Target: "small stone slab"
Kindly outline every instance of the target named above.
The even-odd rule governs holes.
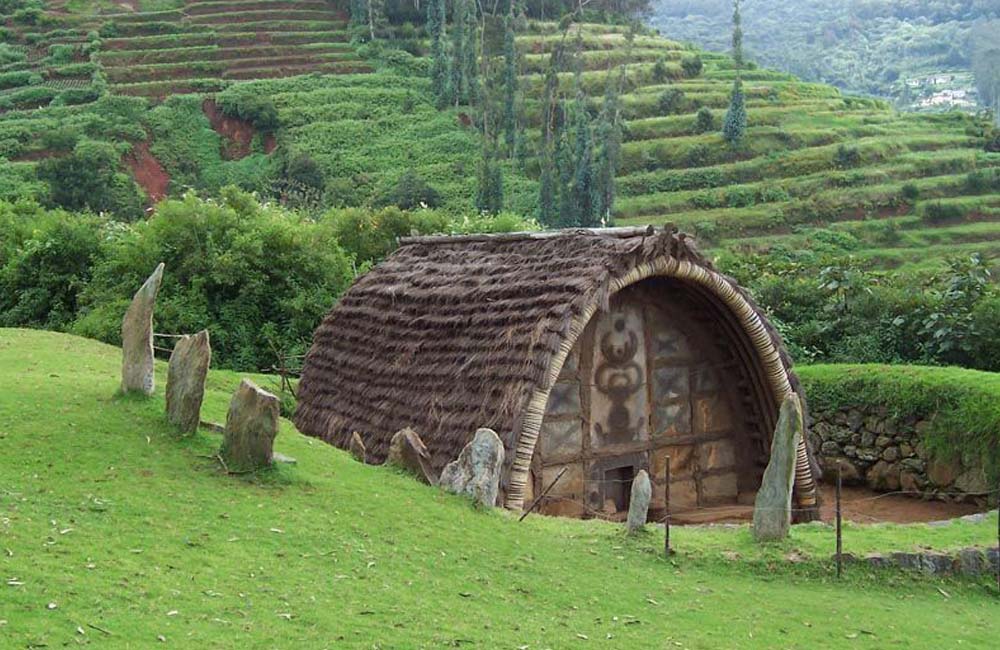
[[[279,452],[272,452],[272,462],[275,463],[288,464],[293,465],[297,464],[297,460],[294,457],[288,456]]]
[[[488,428],[480,428],[476,432],[472,440],[465,446],[456,460],[446,465],[437,484],[447,491],[470,496],[477,504],[487,507],[495,507],[498,497],[500,480],[505,453],[502,441],[494,431]]]
[[[152,320],[156,296],[162,280],[164,264],[160,263],[136,293],[122,321],[121,331],[123,356],[121,389],[124,394],[136,392],[152,396],[154,388],[153,324]]]
[[[224,437],[220,454],[229,472],[250,472],[270,466],[273,460],[273,443],[277,434],[279,413],[279,400],[275,395],[263,390],[245,378],[231,400],[226,422]]]
[[[204,330],[193,336],[185,336],[178,340],[171,354],[168,369],[166,393],[166,411],[168,420],[177,426],[185,433],[192,433],[197,430],[200,420],[200,412],[205,390],[205,382],[211,359],[211,350],[208,331]]]
[[[797,450],[804,431],[803,413],[801,403],[797,395],[792,393],[782,402],[779,418],[772,441],[770,459],[764,474],[761,487],[756,495],[753,519],[753,534],[758,541],[775,541],[787,538],[791,523],[791,509]]]
[[[359,433],[356,431],[352,433],[351,440],[349,444],[349,451],[354,459],[362,463],[367,463],[367,456],[366,447]]]
[[[408,427],[397,432],[393,437],[391,441],[386,463],[400,468],[412,474],[423,482],[432,485],[436,483],[429,453],[418,434]]]
[[[648,473],[644,470],[640,470],[635,476],[632,482],[629,507],[627,519],[627,529],[629,534],[633,534],[644,528],[647,520],[649,507],[652,496],[652,488]]]

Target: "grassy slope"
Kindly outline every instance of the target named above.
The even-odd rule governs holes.
[[[506,512],[476,512],[466,503],[383,468],[360,466],[340,451],[297,435],[285,421],[275,447],[300,461],[253,480],[224,476],[204,455],[215,451],[219,438],[206,433],[179,440],[162,420],[162,365],[159,394],[151,400],[115,399],[119,358],[116,350],[88,340],[41,332],[0,329],[0,575],[0,647],[60,646],[89,640],[105,647],[149,647],[161,634],[174,647],[325,647],[410,648],[455,645],[496,648],[633,647],[739,648],[762,647],[838,647],[853,640],[871,647],[987,647],[997,635],[996,599],[985,585],[952,582],[944,597],[934,581],[853,569],[842,584],[831,580],[828,562],[785,563],[780,557],[793,550],[807,557],[828,557],[830,530],[820,526],[796,527],[789,543],[758,550],[745,529],[675,529],[674,541],[681,554],[668,563],[655,552],[662,539],[652,532],[630,541],[612,524],[531,517],[520,525]],[[977,525],[848,528],[846,549],[860,553],[871,548],[948,547],[990,541],[996,520]],[[212,372],[204,412],[208,418],[221,420],[237,374]],[[739,564],[722,558],[722,550],[735,550],[744,558]]]

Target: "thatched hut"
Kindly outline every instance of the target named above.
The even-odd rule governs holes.
[[[524,508],[564,467],[566,471],[544,502],[544,512],[581,516],[625,510],[631,477],[643,468],[660,484],[669,455],[672,507],[680,509],[752,501],[768,459],[770,441],[782,398],[799,387],[779,338],[747,294],[710,264],[683,234],[650,228],[404,239],[394,254],[355,282],[319,326],[304,365],[294,422],[302,432],[346,449],[354,431],[361,432],[374,463],[385,458],[392,434],[408,425],[420,433],[438,470],[455,458],[479,426],[496,430],[508,450],[501,499],[511,509]],[[799,452],[795,492],[801,519],[816,511],[815,467],[805,442]],[[662,505],[662,484],[654,487],[654,508]]]

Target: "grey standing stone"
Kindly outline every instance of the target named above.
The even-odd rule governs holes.
[[[477,503],[486,507],[493,507],[497,502],[500,481],[505,453],[502,441],[494,431],[488,428],[481,428],[476,431],[473,439],[465,446],[456,460],[446,465],[437,484],[448,491],[469,496]]]
[[[204,395],[207,372],[210,366],[211,350],[208,331],[204,330],[192,336],[184,336],[175,345],[169,360],[166,393],[166,409],[168,420],[179,427],[184,433],[191,433],[197,430],[200,420],[200,411]]]
[[[412,474],[425,483],[432,485],[436,483],[429,453],[418,434],[408,427],[397,432],[392,438],[386,462],[387,464],[396,466]]]
[[[632,534],[642,529],[646,524],[652,493],[652,488],[648,473],[644,470],[640,470],[633,479],[631,487],[631,493],[627,521],[627,531]]]
[[[359,462],[366,463],[367,457],[366,447],[359,433],[356,431],[352,433],[351,440],[349,444],[349,451],[354,458]]]
[[[223,443],[220,454],[229,471],[238,472],[249,472],[270,466],[273,459],[273,443],[277,433],[279,413],[279,400],[275,395],[263,390],[250,381],[244,378],[231,401],[227,417]]]
[[[140,392],[146,395],[152,395],[154,390],[153,324],[152,320],[156,296],[161,283],[164,266],[161,262],[136,293],[122,321],[121,331],[123,356],[121,389],[123,393]]]
[[[755,538],[759,541],[772,541],[786,538],[791,524],[791,507],[797,449],[803,433],[804,423],[801,403],[797,395],[792,392],[782,403],[778,422],[773,437],[769,462],[765,470],[761,486],[756,495],[753,519],[753,530]]]

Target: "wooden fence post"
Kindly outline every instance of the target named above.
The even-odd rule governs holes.
[[[664,497],[665,515],[664,519],[665,533],[665,556],[669,558],[672,552],[670,544],[670,520],[671,516],[670,499],[670,455],[665,455],[664,482]]]
[[[837,578],[840,579],[842,575],[842,515],[841,502],[842,472],[841,467],[838,463],[837,473],[836,494],[836,564]]]

